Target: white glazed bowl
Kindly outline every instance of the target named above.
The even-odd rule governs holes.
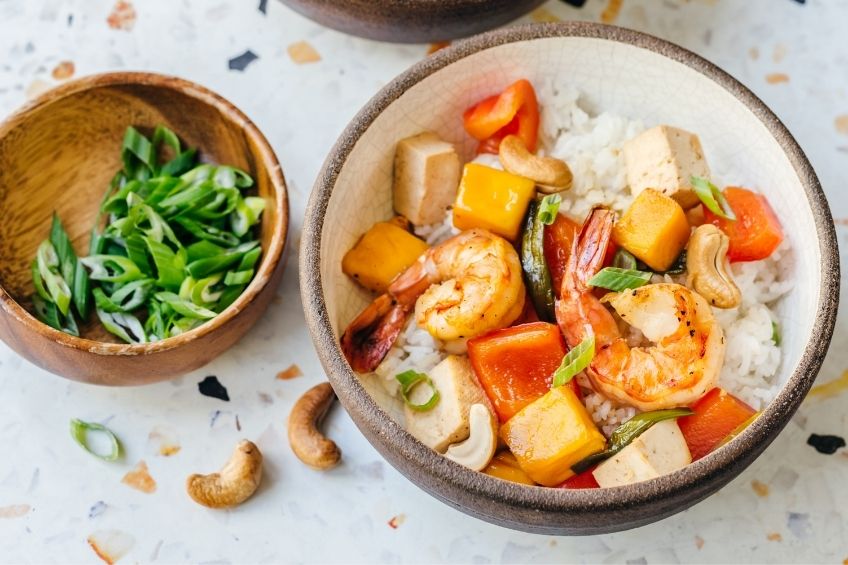
[[[547,533],[594,533],[638,526],[681,510],[719,489],[753,461],[788,421],[812,383],[829,344],[835,318],[839,281],[836,237],[828,206],[811,166],[786,128],[751,92],[717,67],[680,47],[634,31],[588,23],[564,23],[507,28],[472,38],[417,64],[382,90],[353,120],[332,151],[314,188],[305,219],[301,255],[301,286],[308,324],[323,364],[344,406],[375,447],[397,468],[425,490],[468,513],[509,527]],[[570,491],[512,484],[464,469],[429,450],[403,430],[395,401],[367,379],[360,380],[349,368],[337,343],[344,326],[373,298],[341,272],[341,257],[373,223],[392,216],[392,163],[397,140],[430,129],[458,146],[466,159],[472,158],[475,142],[463,130],[461,116],[466,107],[523,77],[538,85],[554,77],[567,77],[594,111],[607,111],[641,120],[647,125],[670,124],[698,133],[711,166],[723,179],[764,192],[779,217],[794,253],[784,267],[797,282],[777,307],[782,329],[782,362],[774,383],[779,392],[755,424],[726,446],[676,473],[638,484],[597,491]]]

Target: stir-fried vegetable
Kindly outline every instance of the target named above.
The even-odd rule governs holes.
[[[651,270],[660,272],[669,269],[685,246],[690,236],[690,227],[683,209],[675,200],[653,189],[644,189],[637,197],[615,225],[613,232],[613,238],[617,245],[625,249],[647,265]]]
[[[532,153],[536,151],[539,122],[539,111],[535,92],[531,83],[525,79],[521,79],[511,85],[501,93],[488,97],[466,111],[463,116],[463,123],[466,130],[470,135],[479,141],[478,152],[497,154],[501,140],[508,135],[515,135],[523,141],[526,148]]]
[[[736,221],[737,218],[731,206],[718,187],[707,179],[693,176],[690,180],[695,193],[706,208],[716,216],[729,221]]]
[[[571,466],[572,470],[576,473],[581,473],[605,460],[619,452],[632,442],[636,438],[657,423],[663,421],[693,414],[693,411],[687,408],[678,408],[640,413],[616,428],[611,435],[606,449],[588,456]]]
[[[737,398],[720,388],[716,387],[691,406],[693,414],[685,418],[681,418],[678,423],[694,460],[700,459],[712,451],[729,435],[738,427],[746,422],[756,414],[755,410]]]
[[[470,163],[465,165],[453,210],[453,225],[462,230],[481,228],[486,229],[511,241],[516,241],[527,209],[536,192],[534,181],[510,173],[476,163]]]
[[[563,214],[557,214],[552,224],[545,226],[544,235],[544,254],[552,282],[554,295],[558,297],[560,293],[563,278],[573,242],[580,230],[580,225]]]
[[[594,357],[595,351],[595,340],[594,335],[589,335],[565,355],[560,365],[554,373],[552,381],[552,387],[557,387],[562,386],[572,381],[572,379],[589,365]]]
[[[35,312],[46,324],[76,334],[76,321],[70,309],[71,302],[82,321],[87,318],[93,298],[98,319],[106,329],[128,343],[144,343],[178,335],[217,315],[234,301],[254,276],[255,265],[261,252],[251,233],[265,207],[264,199],[241,194],[254,183],[248,174],[234,167],[196,164],[196,150],[183,149],[177,136],[165,126],[156,127],[151,141],[133,127],[127,128],[121,150],[123,168],[115,175],[101,205],[101,214],[107,216],[103,232],[93,229],[88,256],[77,259],[69,238],[55,216],[49,240],[40,247],[32,271],[36,291]]]
[[[623,290],[637,288],[643,286],[649,282],[653,274],[650,272],[612,267],[606,267],[594,275],[588,282],[589,285],[618,292]]]
[[[737,221],[727,220],[708,209],[704,211],[706,222],[714,224],[730,238],[727,256],[730,262],[752,261],[764,259],[771,255],[783,240],[783,232],[779,221],[763,195],[740,187],[727,187],[723,193],[725,198],[736,214]]]
[[[406,405],[410,408],[417,411],[426,411],[432,409],[439,401],[441,395],[428,375],[411,370],[408,370],[396,375],[396,379],[400,384],[400,393]],[[413,389],[422,384],[430,388],[431,394],[427,400],[421,403],[414,403],[411,399]]]
[[[532,201],[529,206],[523,231],[521,250],[521,263],[530,296],[540,319],[550,322],[555,321],[554,306],[554,296],[551,278],[544,252],[544,231],[547,225],[552,224],[557,214],[558,202],[553,206],[551,196],[547,196],[541,202]]]

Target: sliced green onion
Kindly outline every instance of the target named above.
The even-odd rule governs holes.
[[[183,217],[177,217],[173,220],[191,235],[201,240],[207,241],[225,247],[233,247],[239,244],[239,238],[234,234],[211,225],[199,222]]]
[[[96,307],[96,312],[102,324],[106,330],[127,342],[132,344],[147,343],[147,338],[146,333],[142,324],[135,315],[118,312],[108,312]]]
[[[781,337],[780,328],[777,322],[772,321],[772,340],[775,346],[781,346]]]
[[[711,212],[720,217],[734,222],[737,218],[732,208],[719,188],[708,180],[701,177],[692,176],[690,180],[694,191],[701,201]]]
[[[545,225],[550,225],[554,223],[562,200],[559,194],[546,195],[540,202],[537,214],[538,220]]]
[[[603,451],[588,456],[571,467],[576,474],[583,472],[621,451],[636,438],[658,422],[690,415],[695,412],[688,408],[671,409],[646,412],[637,415],[617,427],[610,437],[607,448]]]
[[[433,382],[426,374],[417,372],[413,370],[407,370],[407,371],[397,374],[395,378],[400,384],[401,395],[405,403],[410,409],[421,412],[430,410],[438,404],[440,395]],[[411,401],[410,396],[412,392],[417,386],[423,384],[430,388],[432,393],[428,400],[420,404],[416,404]]]
[[[613,258],[612,267],[627,270],[636,270],[638,267],[636,257],[623,248],[619,248],[615,253]]]
[[[131,281],[145,278],[144,274],[132,260],[127,257],[116,255],[93,255],[79,260],[90,270],[90,278],[97,281],[117,283],[126,283]]]
[[[55,304],[47,300],[37,294],[32,297],[33,306],[36,318],[43,323],[57,330],[62,331],[63,325],[59,311]]]
[[[71,291],[67,283],[58,272],[59,264],[59,260],[54,247],[49,241],[44,241],[39,247],[37,252],[36,259],[41,278],[52,301],[58,308],[62,315],[67,315],[68,313],[71,301]]]
[[[160,174],[164,176],[178,176],[190,170],[196,161],[197,155],[196,149],[192,148],[181,153],[161,167]]]
[[[147,243],[142,235],[134,233],[125,239],[127,256],[139,269],[146,277],[154,277],[156,272],[150,263]]]
[[[155,166],[155,152],[153,144],[144,136],[131,126],[126,130],[122,145],[122,159],[124,163],[124,169],[126,176],[132,179],[149,179]]]
[[[687,251],[683,250],[680,254],[675,260],[673,264],[665,271],[660,272],[656,272],[656,274],[665,275],[678,275],[683,274],[686,270],[687,266]]]
[[[73,439],[84,449],[89,453],[97,457],[107,461],[115,461],[121,456],[121,446],[119,440],[113,432],[101,424],[86,422],[75,418],[70,420],[70,432]],[[104,433],[107,437],[111,447],[110,451],[106,453],[100,453],[91,448],[88,443],[88,432]]]
[[[37,260],[34,260],[31,264],[31,271],[33,282],[37,295],[45,301],[52,301],[52,300],[44,285],[44,282],[40,274]]]
[[[235,209],[232,213],[230,219],[233,232],[240,237],[246,235],[250,228],[258,222],[261,214],[265,210],[266,203],[264,199],[257,197],[248,197],[243,199],[240,198]]]
[[[552,388],[562,386],[571,381],[575,376],[588,367],[595,355],[595,339],[594,335],[590,335],[585,338],[565,355],[560,365],[554,372],[552,382]]]
[[[180,298],[177,294],[166,292],[160,292],[155,294],[156,299],[173,309],[177,313],[190,318],[209,319],[214,318],[217,314],[216,312],[195,304],[190,301]]]
[[[188,263],[198,260],[217,256],[225,253],[228,249],[205,240],[201,240],[187,247],[187,259]]]
[[[240,261],[246,252],[250,251],[258,245],[258,241],[252,241],[240,245],[219,256],[202,259],[189,263],[186,267],[190,275],[197,279],[204,278],[215,273],[227,270],[230,267]]]
[[[238,271],[228,271],[224,279],[224,284],[227,286],[240,285],[244,285],[250,282],[254,276],[254,272],[251,268],[250,270]]]
[[[77,258],[68,234],[64,229],[57,215],[54,213],[52,220],[51,229],[49,239],[54,248],[59,261],[59,270],[62,276],[69,287],[73,286],[73,282],[77,263]]]
[[[143,237],[152,257],[158,273],[157,283],[161,286],[168,289],[178,290],[185,276],[184,272],[185,264],[185,252],[184,248],[174,252],[169,246],[164,243],[158,242],[148,237]]]
[[[653,275],[652,272],[634,270],[611,267],[606,267],[594,275],[588,282],[589,286],[599,287],[618,292],[627,289],[632,289],[640,287],[648,283]]]

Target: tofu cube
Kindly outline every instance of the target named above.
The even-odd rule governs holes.
[[[613,228],[613,239],[617,245],[622,247],[656,271],[664,271],[668,269],[683,250],[689,239],[691,229],[685,213],[680,205],[673,199],[653,189],[647,189],[641,192]]]
[[[518,238],[522,222],[530,202],[535,195],[535,184],[532,180],[503,171],[475,163],[469,163],[465,165],[453,212],[453,225],[462,230],[478,228],[486,229],[509,240],[514,241]]]
[[[426,243],[398,225],[395,221],[375,223],[344,256],[342,262],[342,271],[368,289],[377,292],[385,292],[392,280],[415,262],[428,248]]]
[[[652,479],[672,472],[689,464],[692,460],[688,447],[681,431],[675,420],[666,420],[655,424],[617,454],[600,464],[592,473],[601,488],[625,485]]]
[[[406,429],[424,444],[438,452],[443,453],[449,445],[465,440],[470,435],[469,414],[471,406],[478,403],[489,406],[482,389],[478,384],[474,376],[471,365],[467,358],[450,355],[427,374],[440,394],[439,402],[429,411],[417,411],[405,406]],[[428,387],[421,385],[412,391],[412,401],[417,403],[426,401],[430,393]],[[423,398],[416,398],[415,391],[422,390]]]
[[[500,435],[517,459],[520,466],[528,476],[536,482],[545,486],[557,486],[574,474],[570,467],[589,455],[603,450],[606,443],[604,436],[597,429],[582,402],[569,386],[560,386],[552,389],[543,396],[521,410],[502,426]]]
[[[625,143],[623,149],[626,166],[628,183],[634,196],[640,193],[647,188],[652,188],[675,199],[684,209],[691,208],[700,202],[692,188],[690,180],[692,176],[709,178],[710,172],[698,136],[684,130],[665,125],[660,125],[646,131]]]
[[[425,225],[441,221],[455,198],[460,178],[461,166],[460,160],[455,148],[452,144],[442,140],[433,132],[426,132],[401,140],[397,145],[394,164],[393,200],[395,211],[406,217],[415,225]]]

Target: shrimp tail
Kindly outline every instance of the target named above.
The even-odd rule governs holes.
[[[340,340],[343,353],[353,369],[358,372],[373,372],[381,362],[393,345],[404,326],[410,310],[396,301],[388,294],[383,294],[364,310],[347,328]]]
[[[563,279],[561,295],[566,296],[572,291],[584,292],[589,289],[588,281],[598,272],[604,261],[611,236],[615,215],[613,211],[603,207],[596,207],[591,211],[584,224],[578,237],[574,239],[566,270],[567,275]]]

